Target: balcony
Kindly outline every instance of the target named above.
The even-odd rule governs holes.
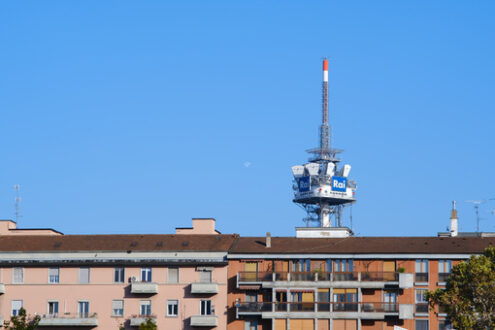
[[[4,294],[5,292],[5,284],[1,283],[0,284],[0,294]]]
[[[157,294],[158,292],[158,285],[157,283],[149,282],[133,281],[132,283],[131,281],[131,293],[136,294]]]
[[[218,326],[218,317],[215,315],[194,315],[190,317],[190,324],[191,326],[204,327],[214,327]]]
[[[390,286],[398,286],[401,288],[408,288],[413,286],[412,279],[412,274],[392,272],[326,272],[315,271],[311,272],[239,272],[237,276],[237,288],[248,285],[259,285],[267,288],[280,287],[289,287],[293,286],[302,287],[355,288],[359,287],[366,288],[384,288]]]
[[[278,318],[291,317],[295,318],[299,317],[308,318],[327,318],[330,316],[336,319],[359,318],[364,319],[383,319],[389,316],[394,316],[405,319],[412,318],[412,305],[391,303],[375,302],[367,302],[363,303],[353,302],[240,302],[236,306],[237,317],[241,316],[260,315],[264,318]]]
[[[151,319],[156,325],[156,315],[132,315],[130,319],[130,326],[134,327],[138,327],[148,319]]]
[[[196,283],[191,283],[191,293],[194,294],[214,294],[218,293],[218,284],[216,283],[212,283],[198,282]]]
[[[66,313],[62,314],[47,314],[42,316],[38,325],[40,328],[45,326],[50,327],[60,326],[67,327],[94,327],[98,326],[98,321],[96,313],[92,314],[75,314]]]

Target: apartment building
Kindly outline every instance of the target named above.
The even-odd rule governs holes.
[[[60,329],[77,327],[108,330],[117,329],[122,325],[127,329],[137,328],[146,318],[152,318],[160,329],[187,329],[192,328],[227,329],[227,320],[224,311],[227,301],[227,252],[236,237],[232,235],[223,235],[215,231],[215,219],[193,219],[193,228],[177,228],[175,235],[65,235],[50,229],[20,230],[13,221],[0,221],[0,317],[6,321],[23,307],[32,315],[36,314],[41,316],[39,327]]]
[[[495,238],[478,236],[462,237],[372,237],[316,238],[302,237],[240,237],[234,244],[229,253],[229,295],[228,330],[263,330],[267,329],[282,330],[390,329],[399,328],[422,330],[450,329],[446,316],[439,311],[430,311],[425,298],[425,291],[443,287],[453,266],[475,254],[481,254],[486,247],[495,244]]]

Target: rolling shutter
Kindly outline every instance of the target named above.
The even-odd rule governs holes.
[[[275,330],[287,330],[287,323],[286,319],[275,319]]]

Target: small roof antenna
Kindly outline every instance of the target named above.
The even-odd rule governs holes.
[[[486,203],[486,202],[491,200],[495,200],[495,198],[489,198],[491,199],[479,200],[466,200],[465,202],[473,204],[475,210],[477,225],[477,233],[481,232],[480,231],[479,228],[480,218],[479,213],[479,209],[480,205]]]

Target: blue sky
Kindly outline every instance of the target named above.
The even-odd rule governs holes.
[[[330,117],[333,145],[345,149],[344,160],[352,165],[351,176],[358,182],[357,202],[353,207],[353,230],[359,235],[434,235],[448,226],[451,200],[458,200],[461,231],[475,231],[474,208],[463,200],[494,198],[495,48],[493,41],[495,3],[491,1],[75,1],[5,1],[0,4],[0,219],[14,217],[14,184],[21,184],[21,227],[52,227],[68,234],[97,233],[171,233],[177,226],[189,226],[191,217],[215,217],[219,231],[244,235],[295,235],[294,227],[302,225],[303,211],[292,202],[290,166],[307,161],[306,149],[317,146],[321,104],[321,57],[330,58]],[[495,217],[488,212],[495,208],[495,200],[481,206],[481,230],[495,231]]]

